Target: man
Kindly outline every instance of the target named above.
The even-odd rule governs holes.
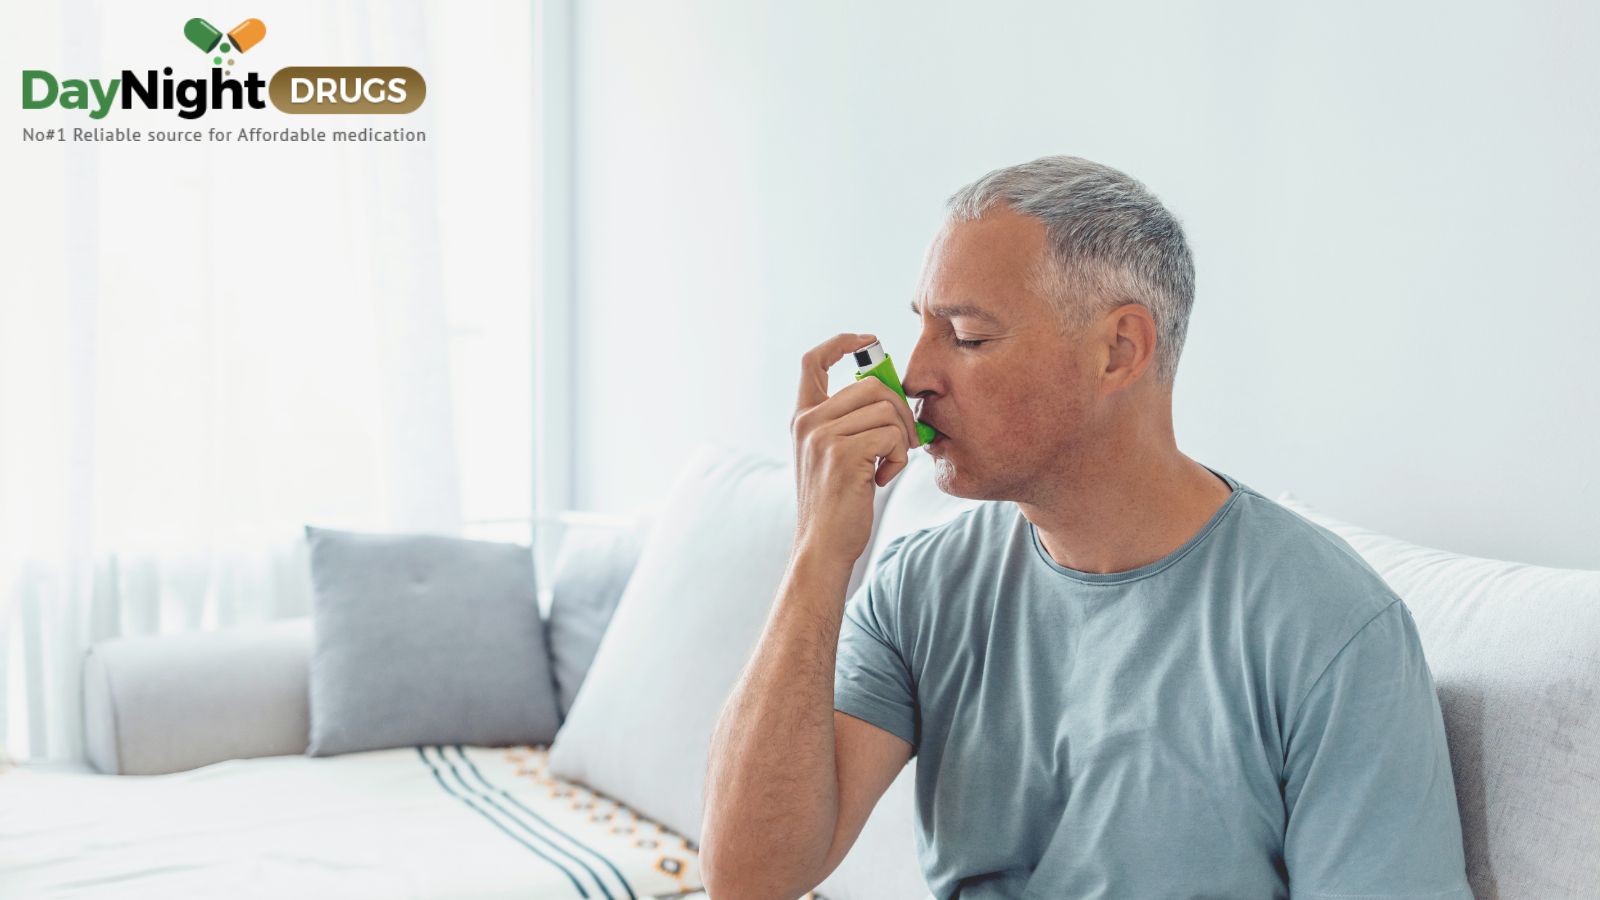
[[[923,327],[903,383],[939,436],[928,447],[943,492],[987,501],[950,522],[890,541],[872,578],[847,602],[843,587],[870,534],[873,493],[903,468],[916,441],[912,412],[875,378],[827,395],[827,368],[874,336],[842,334],[807,353],[793,421],[800,513],[791,559],[764,634],[720,718],[710,757],[701,869],[714,900],[796,897],[818,884],[848,852],[877,799],[915,753],[919,861],[935,897],[946,898],[1470,898],[1453,779],[1436,691],[1408,608],[1343,541],[1176,449],[1171,420],[1172,387],[1193,296],[1193,261],[1178,221],[1142,185],[1120,172],[1079,158],[1051,157],[993,172],[953,196],[912,305]]]

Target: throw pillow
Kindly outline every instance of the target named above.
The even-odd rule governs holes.
[[[313,586],[313,640],[309,677],[310,757],[425,744],[519,745],[549,742],[558,728],[558,712],[537,599],[531,550],[521,545],[437,536],[358,533],[306,526]]]
[[[716,720],[761,631],[787,565],[796,519],[794,470],[778,460],[702,444],[670,488],[577,697],[548,755],[552,773],[610,795],[698,842],[700,832],[706,759]]]
[[[554,567],[551,606],[545,627],[557,690],[560,715],[565,719],[592,663],[604,633],[637,562],[649,524],[648,517],[640,515],[632,525],[597,527],[572,526],[563,536]]]

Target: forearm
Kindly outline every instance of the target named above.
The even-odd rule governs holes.
[[[850,564],[822,558],[796,548],[762,636],[722,712],[713,737],[708,763],[705,828],[701,843],[701,863],[707,882],[728,897],[793,897],[810,889],[829,852],[838,818],[839,798],[833,719],[834,665]]]

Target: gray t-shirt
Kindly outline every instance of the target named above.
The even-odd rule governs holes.
[[[1471,898],[1442,713],[1410,610],[1346,542],[1219,472],[1234,492],[1199,532],[1165,558],[1129,571],[1099,574],[1068,569],[1053,561],[1014,502],[985,502],[946,524],[912,533],[887,544],[875,573],[847,603],[838,649],[835,707],[909,741],[916,756],[917,846],[923,873],[937,898],[1281,898]]]

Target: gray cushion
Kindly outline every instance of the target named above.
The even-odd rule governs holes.
[[[550,611],[546,627],[560,713],[564,720],[590,666],[610,619],[635,567],[650,518],[642,516],[633,525],[596,528],[575,527],[564,536],[555,566]]]
[[[558,711],[539,611],[531,551],[527,546],[438,536],[368,534],[307,527],[314,592],[313,645],[309,678],[310,740],[307,755],[315,756],[434,743],[459,743],[486,746],[549,743],[558,728]]]

